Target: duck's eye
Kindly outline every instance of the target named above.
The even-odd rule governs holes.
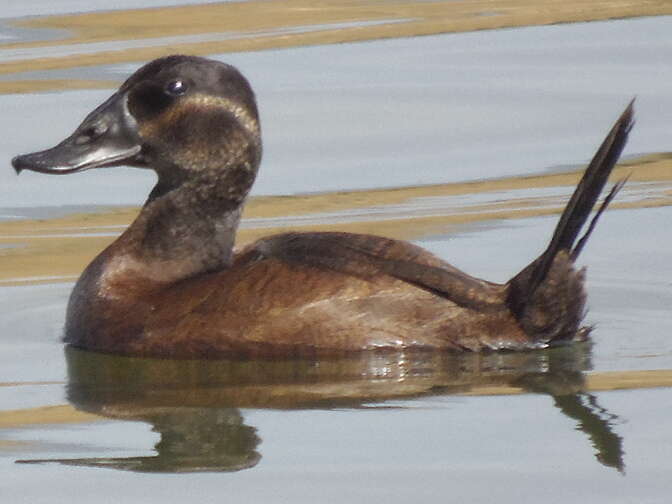
[[[180,80],[175,80],[168,83],[165,88],[166,93],[172,96],[179,96],[183,95],[187,92],[188,86],[184,81]]]

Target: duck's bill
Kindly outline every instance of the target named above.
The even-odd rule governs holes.
[[[139,156],[142,149],[135,120],[127,109],[125,95],[115,94],[87,117],[72,135],[54,147],[41,151],[17,156],[11,162],[16,171],[29,170],[50,174],[68,174],[94,168],[132,164]]]
[[[67,145],[60,144],[54,148],[43,151],[17,156],[11,162],[17,173],[27,170],[50,174],[67,174],[82,171],[93,168],[126,164],[140,152],[140,147],[136,146],[126,149],[98,149],[94,152],[81,152],[77,149]]]

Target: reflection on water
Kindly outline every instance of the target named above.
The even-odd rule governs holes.
[[[261,458],[259,447],[263,434],[247,423],[238,408],[323,409],[392,406],[383,402],[392,399],[458,394],[489,394],[530,392],[550,395],[560,412],[577,421],[576,428],[587,435],[595,450],[599,463],[624,471],[622,439],[610,430],[616,418],[599,406],[594,396],[585,392],[585,373],[590,367],[590,345],[584,344],[535,352],[479,354],[395,353],[366,353],[343,359],[315,361],[175,361],[117,357],[67,348],[68,378],[68,399],[77,409],[110,418],[148,422],[161,437],[153,456],[23,460],[22,463],[57,462],[68,465],[103,467],[143,472],[237,471],[254,467]]]

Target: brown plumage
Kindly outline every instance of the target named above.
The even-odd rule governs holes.
[[[546,252],[504,285],[473,278],[415,245],[382,237],[341,233],[287,233],[264,238],[234,254],[233,245],[244,200],[254,180],[261,158],[261,140],[254,94],[244,77],[231,66],[199,57],[173,56],[152,61],[132,75],[111,98],[91,113],[71,136],[52,149],[13,158],[15,170],[29,169],[46,173],[69,173],[102,166],[128,165],[153,168],[159,179],[142,210],[131,226],[87,267],[74,288],[68,310],[64,340],[80,348],[131,355],[185,358],[214,358],[222,356],[274,357],[334,355],[372,349],[426,348],[475,351],[536,348],[586,335],[580,325],[586,307],[582,273],[572,266],[597,218],[581,240],[576,241],[627,139],[633,120],[631,103],[605,139],[566,208]]]

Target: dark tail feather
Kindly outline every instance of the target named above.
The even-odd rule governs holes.
[[[534,293],[546,278],[558,254],[563,250],[573,260],[578,256],[591,233],[599,217],[613,198],[623,185],[624,181],[616,184],[601,206],[583,237],[576,243],[577,239],[604,187],[627,141],[629,133],[634,125],[633,112],[634,99],[618,119],[595,154],[562,214],[547,249],[533,262],[511,280],[508,302],[514,314],[521,315]]]
[[[594,229],[601,215],[621,189],[623,188],[629,177],[626,177],[615,184],[612,188],[607,196],[603,201],[595,215],[592,219],[587,230],[571,251],[571,260],[575,261],[578,257],[583,249]]]

